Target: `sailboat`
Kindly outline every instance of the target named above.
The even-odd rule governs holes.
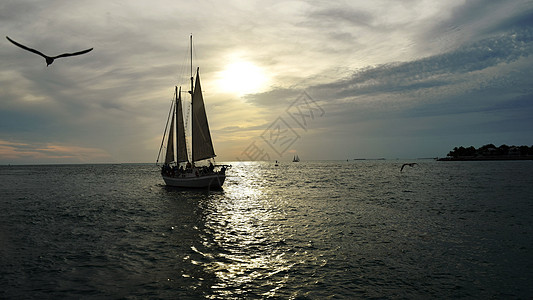
[[[175,96],[172,102],[157,161],[158,164],[162,153],[163,147],[166,140],[166,148],[164,162],[161,168],[161,175],[166,185],[175,187],[188,188],[221,188],[226,178],[225,171],[231,166],[225,165],[218,165],[214,164],[215,154],[210,132],[200,83],[199,68],[196,69],[196,78],[193,77],[192,56],[192,34],[190,38],[191,48],[191,89],[189,92],[191,96],[191,121],[192,125],[191,132],[191,143],[192,149],[190,159],[187,150],[187,140],[185,134],[185,126],[181,95],[181,88],[175,87]]]
[[[299,155],[295,155],[293,158],[293,162],[299,162],[300,160],[298,156]]]

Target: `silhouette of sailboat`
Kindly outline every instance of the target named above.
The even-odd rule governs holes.
[[[181,90],[176,87],[174,100],[172,103],[157,161],[158,164],[164,146],[166,140],[166,148],[164,162],[161,169],[162,178],[168,186],[187,188],[221,188],[226,178],[225,173],[226,169],[231,166],[225,165],[218,165],[214,164],[215,154],[210,132],[202,94],[198,67],[196,71],[196,78],[194,79],[192,71],[192,34],[190,38],[191,47],[191,89],[189,92],[192,98],[191,103],[192,119],[191,140],[192,148],[190,160],[187,151],[187,143],[185,135],[185,130],[181,94]]]
[[[299,155],[295,155],[293,158],[293,162],[299,162],[300,160],[298,156]]]

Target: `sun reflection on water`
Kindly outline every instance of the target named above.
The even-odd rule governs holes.
[[[216,248],[216,257],[205,264],[206,271],[215,274],[217,281],[212,287],[217,296],[235,296],[249,291],[251,286],[261,286],[261,296],[273,296],[279,288],[283,287],[288,277],[287,271],[291,269],[292,265],[286,258],[286,249],[279,226],[275,220],[280,218],[282,213],[271,200],[268,183],[261,169],[250,171],[250,168],[259,168],[253,164],[240,164],[232,168],[232,177],[227,180],[223,198],[214,196],[209,204],[209,208],[204,212],[206,230],[209,238],[205,240],[206,247]]]

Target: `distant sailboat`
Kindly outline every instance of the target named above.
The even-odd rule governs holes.
[[[163,147],[164,142],[166,139],[166,149],[164,163],[161,170],[162,177],[166,184],[170,186],[188,188],[221,188],[226,178],[225,171],[230,166],[224,165],[213,165],[215,154],[208,123],[201,89],[199,73],[199,68],[197,69],[195,82],[192,72],[192,35],[191,38],[191,89],[190,93],[192,98],[191,104],[192,108],[192,131],[191,135],[192,145],[191,158],[188,157],[181,97],[181,89],[176,88],[175,95],[175,99],[172,103],[158,157],[158,163]],[[201,167],[194,163],[213,159],[213,162],[209,161],[209,164]],[[168,125],[170,119],[170,128]],[[173,143],[176,138],[176,144]]]
[[[298,156],[299,155],[295,155],[293,158],[293,162],[299,162],[300,160]]]

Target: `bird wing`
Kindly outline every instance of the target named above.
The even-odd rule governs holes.
[[[7,36],[5,37],[12,43],[17,46],[21,48],[39,55],[45,58],[47,58],[47,56],[39,51],[28,47],[21,44],[11,39]]]
[[[66,57],[80,55],[87,53],[93,50],[93,48],[92,48],[81,51],[72,53],[66,53],[58,55],[53,57],[55,59],[57,58]]]

